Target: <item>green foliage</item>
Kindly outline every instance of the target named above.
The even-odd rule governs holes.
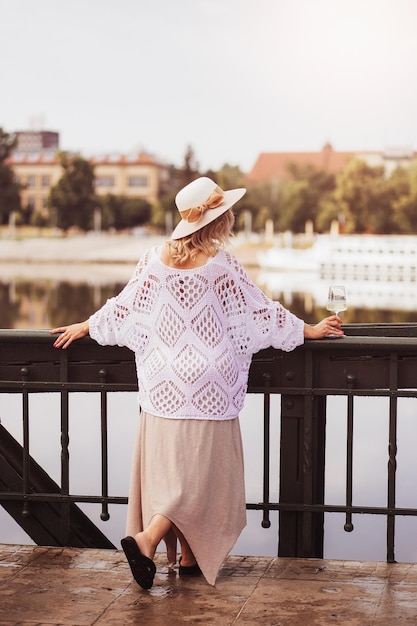
[[[118,222],[116,222],[116,228],[127,228],[144,225],[149,223],[151,216],[151,205],[145,198],[126,198],[121,208],[121,210],[118,216]]]
[[[224,190],[239,188],[249,188],[245,180],[245,176],[239,166],[234,166],[226,163],[216,172],[206,173]],[[257,229],[257,224],[256,219],[259,212],[258,206],[254,201],[254,197],[249,189],[247,192],[235,207],[234,212],[236,217],[235,228],[235,232],[244,229],[244,223],[245,213],[248,212],[252,215],[252,225],[253,229]]]
[[[129,198],[122,196],[116,196],[108,193],[107,195],[99,199],[99,203],[102,210],[102,228],[107,229],[111,227],[117,230],[121,230],[143,225],[149,223],[151,216],[151,205],[147,200],[140,198]]]
[[[329,231],[332,221],[337,220],[345,233],[406,233],[417,232],[417,166],[402,170],[397,169],[388,177],[383,167],[373,167],[358,159],[352,159],[341,173],[336,175],[310,165],[288,164],[289,178],[285,180],[259,183],[248,183],[239,167],[226,164],[216,172],[209,171],[204,174],[212,178],[224,189],[247,187],[247,193],[239,202],[236,208],[236,230],[244,228],[244,215],[247,210],[251,213],[253,230],[262,232],[267,220],[272,219],[275,229],[281,231],[304,232],[307,221],[312,221],[317,232]],[[152,224],[165,230],[167,215],[171,216],[174,226],[180,220],[175,207],[175,195],[178,189],[200,175],[192,148],[188,146],[182,169],[173,168],[164,184],[158,204],[152,208]]]
[[[417,162],[408,170],[397,170],[392,176],[392,182],[398,191],[393,201],[393,205],[396,224],[399,232],[404,233],[417,233]]]
[[[388,177],[383,167],[373,167],[358,159],[352,159],[344,170],[336,176],[310,166],[301,166],[292,165],[288,168],[291,178],[280,182],[276,187],[272,198],[272,185],[250,185],[250,196],[256,205],[260,221],[264,222],[265,216],[272,218],[276,229],[283,231],[304,232],[306,220],[312,220],[316,231],[328,231],[333,220],[337,220],[345,233],[362,233],[366,232],[384,234],[417,232],[417,163],[407,169],[396,169]]]
[[[94,187],[94,168],[88,161],[78,156],[70,157],[65,153],[60,153],[60,159],[64,172],[61,178],[56,185],[51,188],[50,194],[48,202],[50,208],[55,208],[57,217],[57,226],[65,230],[73,226],[76,226],[85,231],[91,229],[93,225],[93,216],[95,207],[98,205],[98,200],[95,194]]]
[[[194,150],[191,145],[188,145],[184,156],[183,165],[179,168],[172,164],[166,171],[164,177],[160,182],[160,190],[158,202],[152,206],[150,221],[153,226],[163,232],[168,231],[176,225],[180,219],[175,204],[175,197],[180,188],[186,185],[200,175],[199,167]]]
[[[306,221],[313,218],[313,211],[309,199],[309,186],[307,180],[290,180],[283,183],[282,196],[282,207],[279,218],[278,225],[278,229],[281,231],[289,230],[293,232],[300,232],[304,231]]]
[[[290,230],[294,232],[304,232],[306,223],[309,219],[316,224],[319,216],[324,209],[328,212],[331,207],[330,200],[335,188],[335,179],[334,175],[308,164],[306,165],[289,164],[288,168],[291,178],[283,182],[281,189],[280,207],[277,225],[280,231]]]
[[[118,213],[120,205],[123,199],[123,198],[117,196],[109,193],[104,196],[98,198],[98,205],[101,209],[101,225],[103,230],[107,230],[111,228],[115,228],[115,218],[114,216]]]
[[[7,224],[10,216],[13,212],[19,213],[21,211],[20,190],[20,186],[15,181],[14,174],[11,168],[4,164],[0,164],[0,224]]]
[[[16,143],[16,137],[14,134],[10,134],[5,132],[1,126],[0,129],[0,165],[10,156],[12,150]]]
[[[170,227],[174,228],[180,219],[175,203],[176,190],[161,196],[158,202],[152,207],[151,224],[158,229],[164,232]]]
[[[9,157],[12,149],[15,143],[15,137],[3,131],[3,128],[0,128],[0,224],[7,224],[10,216],[13,212],[19,213],[21,211],[20,190],[20,185],[16,183],[13,171],[9,166],[5,164],[5,160]]]
[[[246,187],[245,177],[243,172],[238,166],[234,166],[226,163],[222,167],[218,172],[212,174],[210,177],[214,179],[221,188],[225,190],[230,189],[237,188]]]
[[[281,204],[282,189],[277,185],[266,183],[255,183],[247,184],[242,185],[247,188],[247,193],[239,203],[236,208],[237,220],[237,227],[243,226],[241,223],[243,216],[241,208],[243,201],[245,204],[245,208],[251,212],[253,228],[256,231],[262,231],[265,227],[265,223],[267,219],[272,219],[277,226]]]
[[[382,167],[372,167],[360,160],[352,159],[344,171],[337,176],[337,184],[334,197],[345,219],[345,231],[351,233],[361,233],[373,230],[379,217],[377,213],[379,212],[378,202],[383,194],[384,171]]]
[[[183,187],[196,178],[199,174],[199,165],[196,159],[195,153],[192,147],[188,145],[184,157],[184,161],[183,165],[178,172],[179,174],[179,188]]]
[[[416,204],[411,189],[411,181],[415,167],[408,170],[396,170],[387,178],[383,167],[371,167],[362,161],[353,159],[348,166],[337,178],[337,184],[333,199],[344,216],[346,233],[360,233],[367,232],[383,234],[414,232],[416,228],[413,222],[413,218],[416,214]]]

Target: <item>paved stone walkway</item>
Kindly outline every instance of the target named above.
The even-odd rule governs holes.
[[[349,626],[417,626],[417,564],[398,564],[277,558],[229,557],[222,569],[215,587],[211,587],[201,578],[180,578],[176,572],[168,572],[162,556],[158,557],[155,581],[151,590],[145,592],[134,582],[122,552],[118,551],[0,545],[0,626],[48,626],[57,625],[84,626],[126,626],[130,625],[171,626],[194,624],[221,626],[247,625],[272,626],[330,626],[334,624]]]

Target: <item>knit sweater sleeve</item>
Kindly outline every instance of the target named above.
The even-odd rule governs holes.
[[[239,297],[245,304],[245,328],[247,332],[246,340],[249,351],[253,353],[268,347],[272,347],[286,351],[290,351],[304,343],[304,321],[299,318],[283,306],[280,302],[271,300],[259,287],[254,284],[239,261],[231,256],[234,269],[238,277],[240,292]],[[239,328],[239,320],[237,316],[236,324]],[[239,332],[238,327],[235,332]]]
[[[115,297],[110,298],[100,309],[89,318],[89,333],[91,337],[101,345],[118,345],[133,348],[130,341],[132,328],[136,317],[137,302],[141,297],[139,284],[141,275],[148,261],[149,252],[145,254],[139,261],[132,276],[129,281],[120,293]]]

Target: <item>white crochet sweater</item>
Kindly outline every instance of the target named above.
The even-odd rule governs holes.
[[[143,410],[157,416],[181,419],[227,420],[235,418],[243,406],[252,354],[270,345],[288,352],[304,342],[304,322],[284,308],[280,303],[270,300],[249,278],[238,260],[230,253],[220,252],[202,267],[187,270],[170,268],[161,261],[159,247],[148,250],[140,260],[131,279],[118,296],[111,299],[89,319],[90,336],[100,344],[126,346],[135,353],[139,390],[139,402]]]

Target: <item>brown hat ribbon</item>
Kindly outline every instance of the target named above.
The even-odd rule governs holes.
[[[217,186],[205,202],[196,207],[192,207],[180,212],[181,218],[190,223],[198,222],[202,217],[206,210],[216,208],[222,204],[224,196],[223,191],[220,187]]]

